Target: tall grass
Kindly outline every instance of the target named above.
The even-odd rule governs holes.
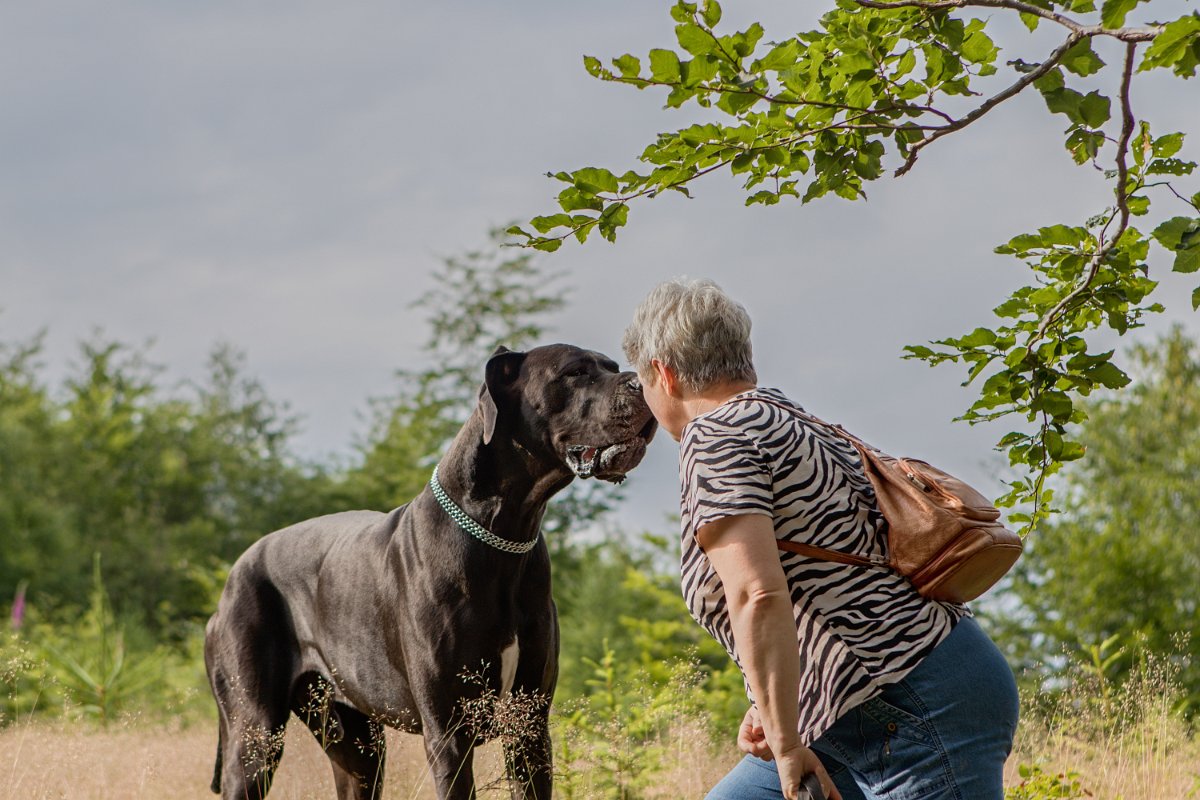
[[[1100,648],[1093,648],[1092,659],[1071,669],[1061,690],[1026,698],[1024,715],[1010,765],[1010,798],[1093,797],[1105,800],[1187,800],[1200,797],[1200,734],[1184,715],[1184,694],[1177,681],[1178,663],[1167,656],[1146,655],[1128,679],[1118,685],[1109,680],[1104,669],[1107,659]],[[1022,764],[1027,774],[1036,768],[1038,773],[1024,783],[1042,785],[1043,794],[1020,794]],[[1069,793],[1051,794],[1050,786],[1073,787]]]
[[[1170,658],[1146,658],[1133,677],[1118,686],[1106,679],[1103,669],[1073,669],[1053,692],[1027,695],[1021,727],[1007,774],[1008,800],[1095,798],[1099,800],[1188,800],[1200,797],[1200,736],[1180,711],[1180,692]],[[701,685],[680,664],[668,683],[630,681],[607,658],[595,663],[590,695],[554,709],[555,797],[565,800],[698,800],[738,759],[731,730],[715,728],[697,700]],[[110,800],[141,797],[208,798],[216,743],[215,719],[126,711],[105,726],[94,716],[47,718],[27,714],[8,717],[0,732],[0,800],[35,798]],[[283,741],[283,758],[271,791],[272,798],[299,800],[334,797],[331,771],[319,742],[294,718]],[[420,738],[388,730],[385,735],[388,754],[385,783],[388,798],[433,798]],[[527,713],[503,713],[493,720],[495,741],[476,750],[476,776],[481,798],[506,796],[502,750],[506,734],[524,729]],[[23,656],[5,662],[7,686],[28,660]]]

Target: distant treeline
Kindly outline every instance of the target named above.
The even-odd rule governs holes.
[[[369,427],[337,464],[304,460],[293,447],[298,421],[247,370],[245,356],[227,345],[213,348],[204,379],[179,383],[145,351],[101,338],[83,343],[78,367],[57,386],[45,381],[39,339],[0,342],[0,608],[49,626],[74,624],[97,606],[97,554],[114,616],[159,645],[192,653],[204,620],[212,612],[227,567],[257,537],[301,519],[350,508],[389,509],[419,492],[448,440],[473,408],[483,361],[498,343],[522,348],[543,339],[547,314],[565,307],[568,292],[526,255],[494,248],[445,261],[411,319],[428,327],[423,370],[398,370],[394,394],[369,401]],[[1083,654],[1103,680],[1119,681],[1149,657],[1165,660],[1193,700],[1200,700],[1200,641],[1195,635],[1200,562],[1200,364],[1194,343],[1178,329],[1159,341],[1133,348],[1130,359],[1137,381],[1125,391],[1093,399],[1079,437],[1090,447],[1086,458],[1056,480],[1065,513],[1029,538],[1027,553],[998,601],[979,604],[985,620],[1027,683],[1043,683]],[[705,683],[700,703],[719,719],[737,719],[740,684],[724,653],[687,618],[671,568],[676,532],[621,531],[603,542],[582,543],[577,532],[601,520],[620,494],[590,482],[563,493],[546,521],[563,630],[563,670],[559,698],[591,697],[622,675],[637,674],[659,686],[678,681],[671,659],[690,658]]]

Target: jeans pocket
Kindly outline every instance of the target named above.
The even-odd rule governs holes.
[[[902,687],[897,686],[885,691],[885,696],[880,696],[867,701],[860,708],[869,722],[865,721],[867,728],[876,727],[876,731],[868,731],[867,736],[873,734],[885,742],[895,738],[903,739],[915,744],[932,748],[936,745],[929,723],[916,713],[901,707],[898,703],[896,695],[903,691]]]

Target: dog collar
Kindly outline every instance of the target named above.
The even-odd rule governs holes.
[[[470,517],[448,496],[438,480],[438,468],[435,466],[429,483],[433,494],[441,507],[462,530],[489,545],[504,552],[522,554],[530,552],[539,540],[541,534],[527,542],[513,542],[502,538],[490,532]]]

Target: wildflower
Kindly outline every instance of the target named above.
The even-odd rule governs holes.
[[[19,631],[23,624],[25,612],[25,597],[27,582],[23,581],[18,585],[13,602],[11,616],[11,624],[14,631]]]

